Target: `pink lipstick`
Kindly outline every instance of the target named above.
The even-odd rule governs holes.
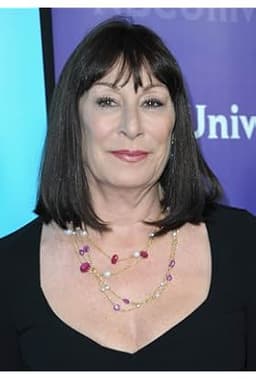
[[[146,158],[149,153],[145,151],[141,150],[130,150],[122,149],[124,150],[119,150],[111,151],[112,154],[119,159],[124,161],[133,163],[134,162],[138,162]]]

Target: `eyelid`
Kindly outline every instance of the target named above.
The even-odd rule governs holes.
[[[144,106],[150,102],[154,103],[153,104],[148,106],[150,107],[155,108],[163,106],[165,103],[166,102],[159,97],[155,96],[149,96],[151,97],[147,97],[142,100],[142,106]],[[154,105],[158,104],[157,105],[157,106]]]
[[[116,101],[116,100],[113,96],[107,95],[98,95],[96,98],[96,100],[109,100]]]
[[[110,96],[103,95],[101,96],[97,96],[95,100],[96,104],[100,107],[105,108],[110,107],[116,107],[118,105],[118,101],[112,97]]]
[[[156,95],[148,95],[144,97],[142,101],[153,100],[159,101],[163,102],[165,100],[161,97]]]
[[[101,99],[107,99],[112,100],[116,102],[120,101],[118,100],[118,96],[117,96],[110,94],[98,94],[94,96],[96,97],[95,98],[96,100]]]

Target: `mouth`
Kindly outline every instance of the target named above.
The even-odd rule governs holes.
[[[138,162],[144,160],[148,156],[149,152],[141,150],[127,150],[123,149],[125,150],[119,150],[111,151],[111,154],[115,156],[117,158],[124,161],[129,162]]]

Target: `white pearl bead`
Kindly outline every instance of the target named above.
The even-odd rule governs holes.
[[[162,288],[165,284],[165,282],[161,282],[160,285]]]
[[[149,237],[152,237],[152,239],[155,235],[153,232],[149,234]]]
[[[134,258],[135,257],[136,258],[140,257],[140,252],[136,251],[133,253]]]
[[[161,294],[157,292],[155,295],[155,296],[157,299],[160,295]]]
[[[111,276],[111,272],[109,271],[105,271],[103,274],[104,277],[110,277]]]
[[[64,232],[65,234],[70,235],[72,234],[72,230],[70,229],[65,229]]]

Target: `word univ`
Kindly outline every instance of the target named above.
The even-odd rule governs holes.
[[[248,139],[251,139],[256,128],[256,116],[238,115],[239,108],[237,104],[232,104],[230,108],[231,114],[226,117],[225,115],[221,114],[214,115],[206,114],[207,105],[196,105],[197,121],[197,128],[194,132],[197,139],[198,139],[205,135],[209,139],[239,139],[244,136]]]

